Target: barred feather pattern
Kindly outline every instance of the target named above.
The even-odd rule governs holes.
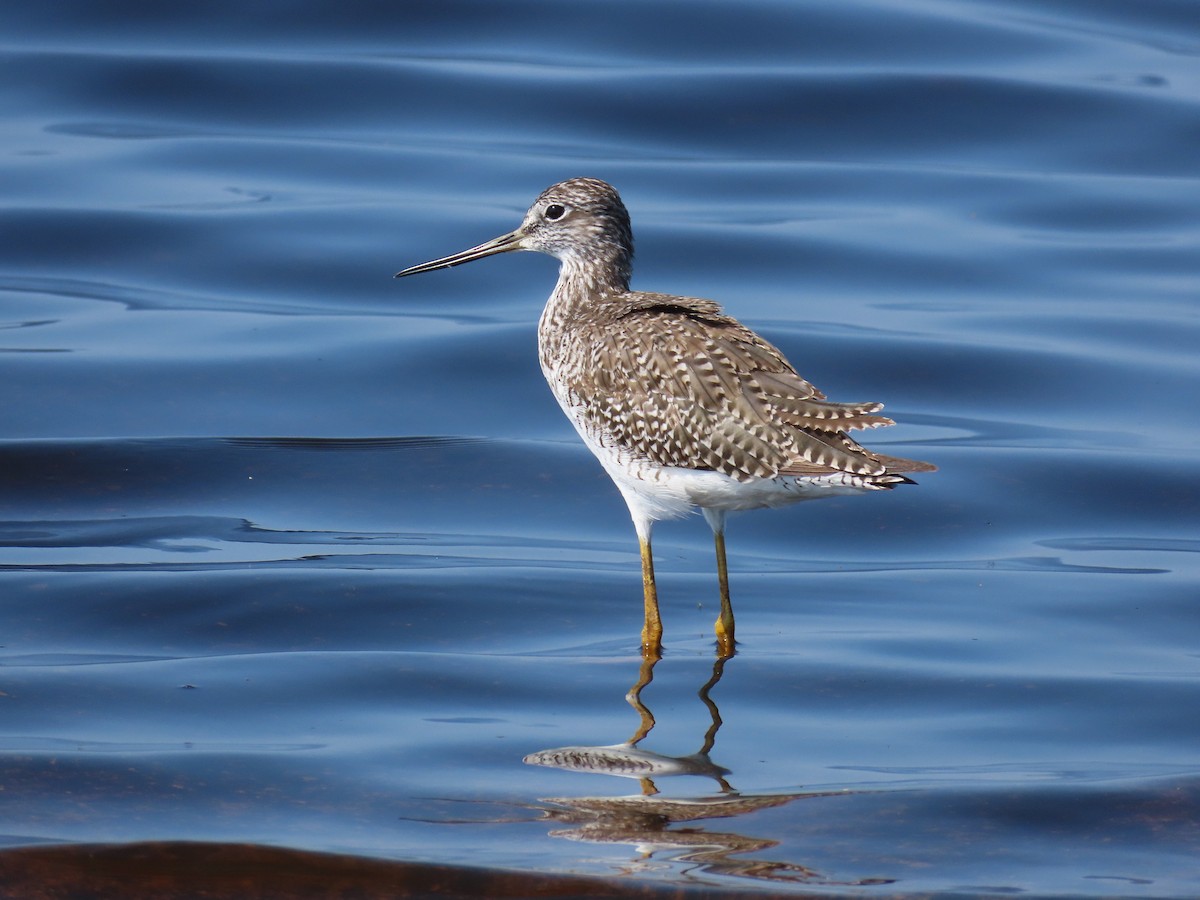
[[[569,298],[589,295],[573,288],[567,271],[544,314],[539,332],[543,367],[556,393],[584,419],[581,425],[594,442],[655,466],[715,471],[741,482],[787,475],[818,477],[846,473],[867,487],[886,487],[906,480],[899,473],[927,470],[928,464],[875,454],[849,437],[847,431],[891,425],[877,402],[834,403],[797,373],[779,350],[731,317],[713,301],[652,293],[621,291],[592,293],[586,304],[571,303]]]

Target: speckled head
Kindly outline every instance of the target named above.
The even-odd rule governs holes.
[[[633,257],[633,241],[629,215],[616,190],[606,182],[590,178],[575,178],[551,186],[539,195],[516,230],[459,253],[414,266],[397,273],[398,277],[450,267],[496,254],[520,250],[546,253],[560,260],[565,272],[580,272],[590,281],[623,291],[628,289]]]
[[[576,178],[548,187],[535,201],[527,213],[520,230],[526,234],[529,248],[552,255],[569,265],[582,268],[611,267],[621,273],[621,279],[627,288],[633,257],[633,238],[629,215],[617,191],[605,181],[588,178]]]

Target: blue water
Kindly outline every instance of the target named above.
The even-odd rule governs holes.
[[[7,4],[0,16],[0,833],[7,848],[178,840],[255,844],[384,859],[733,891],[1184,897],[1200,895],[1200,415],[1200,65],[1200,18],[1191,2],[1064,1],[659,3]],[[509,231],[545,185],[579,174],[608,179],[623,193],[639,241],[634,287],[714,298],[765,335],[834,400],[883,400],[899,426],[869,435],[871,447],[937,463],[916,488],[736,517],[727,535],[740,651],[714,670],[715,579],[709,531],[699,519],[655,530],[667,653],[651,673],[641,668],[638,549],[620,497],[559,412],[537,369],[534,326],[556,274],[552,259],[523,253],[394,283],[393,271]],[[645,722],[625,694],[652,675],[639,696],[656,723],[633,752],[622,746]]]

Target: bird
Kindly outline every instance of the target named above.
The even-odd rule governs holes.
[[[536,251],[559,260],[559,278],[540,316],[537,332],[540,367],[559,405],[614,483],[627,505],[639,541],[644,601],[642,655],[659,659],[663,635],[651,542],[653,524],[701,510],[714,535],[720,609],[714,628],[719,655],[734,655],[735,625],[730,596],[724,534],[728,512],[781,506],[804,500],[884,490],[913,482],[907,474],[936,470],[930,463],[871,452],[849,436],[849,431],[891,425],[879,402],[834,402],[798,374],[780,350],[710,300],[630,289],[634,248],[630,216],[616,189],[603,180],[580,177],[554,184],[538,195],[515,230],[463,251],[403,269],[396,278],[447,268],[511,251]]]

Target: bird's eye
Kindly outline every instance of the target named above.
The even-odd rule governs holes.
[[[544,210],[544,217],[548,220],[554,221],[563,217],[566,212],[566,207],[560,204],[549,204]]]

